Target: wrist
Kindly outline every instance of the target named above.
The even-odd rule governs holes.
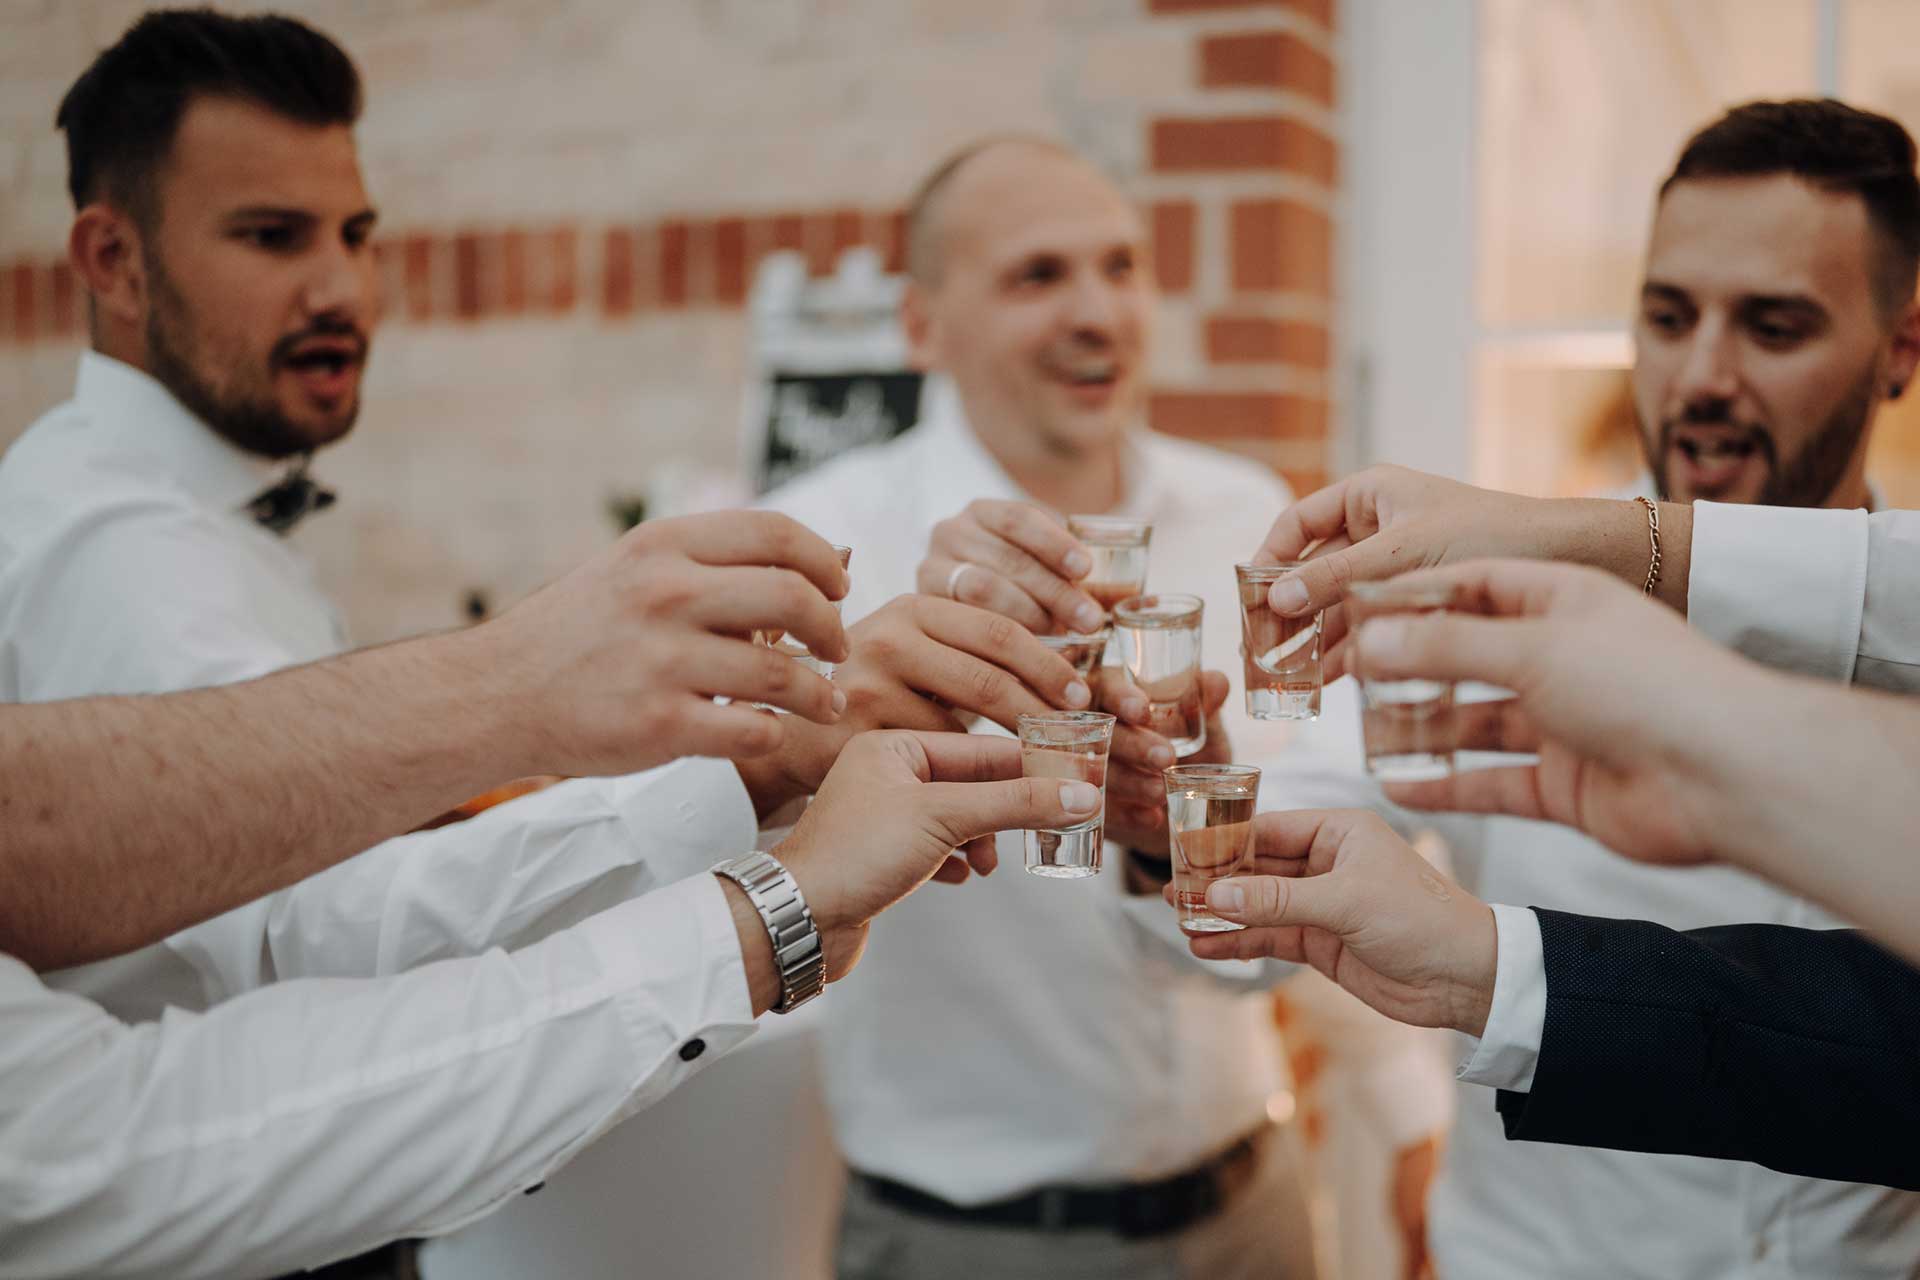
[[[780,1002],[781,984],[770,936],[762,919],[743,889],[728,877],[716,875],[723,888],[740,946],[753,1016],[758,1017]]]
[[[1475,912],[1475,926],[1466,933],[1468,943],[1461,975],[1455,985],[1448,1024],[1453,1029],[1475,1037],[1483,1036],[1491,1013],[1498,970],[1498,926],[1492,907],[1475,899],[1470,902]]]
[[[473,793],[512,778],[575,772],[572,759],[543,737],[553,718],[553,707],[502,673],[525,668],[501,637],[505,619],[433,637],[416,648],[427,660],[408,685],[417,698],[423,691],[433,704],[410,711],[410,723],[438,725],[449,757],[467,762],[476,779],[466,790]]]

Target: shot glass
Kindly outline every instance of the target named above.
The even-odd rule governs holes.
[[[1258,767],[1239,765],[1177,765],[1164,769],[1178,927],[1190,934],[1230,931],[1245,927],[1217,916],[1205,903],[1208,884],[1251,869],[1252,827],[1261,773]]]
[[[1100,789],[1102,802],[1093,817],[1068,828],[1026,831],[1024,839],[1025,867],[1029,873],[1047,878],[1074,879],[1095,875],[1101,867],[1106,770],[1116,717],[1111,714],[1087,711],[1072,711],[1017,718],[1024,777],[1089,781]]]
[[[1344,601],[1353,651],[1352,667],[1361,685],[1363,729],[1367,769],[1384,781],[1425,781],[1445,777],[1453,771],[1455,682],[1426,679],[1375,679],[1368,674],[1367,656],[1358,634],[1365,621],[1386,615],[1443,611],[1453,603],[1450,587],[1412,587],[1390,580],[1350,585]]]
[[[1088,633],[1070,633],[1063,635],[1043,635],[1036,637],[1044,646],[1066,659],[1082,678],[1090,678],[1094,670],[1100,665],[1109,643],[1111,628],[1103,627],[1097,631]]]
[[[1307,618],[1288,618],[1274,612],[1268,607],[1268,591],[1277,579],[1300,566],[1298,561],[1270,565],[1236,564],[1235,569],[1242,623],[1246,713],[1254,720],[1318,720],[1323,682],[1320,651],[1321,615],[1318,611]]]
[[[1074,515],[1067,518],[1068,530],[1088,549],[1093,561],[1092,567],[1079,586],[1111,614],[1118,604],[1144,592],[1147,575],[1152,522],[1110,516]]]
[[[835,670],[834,664],[813,656],[806,645],[782,630],[763,629],[752,632],[752,642],[769,647],[796,660],[808,669],[830,680]],[[833,549],[837,553],[842,569],[848,569],[852,552],[851,548],[834,544]],[[833,601],[835,613],[841,613],[843,601]],[[784,713],[783,709],[764,704],[755,704],[767,709]]]
[[[1121,660],[1134,684],[1146,695],[1151,706],[1148,727],[1170,740],[1176,757],[1190,756],[1203,748],[1207,739],[1200,680],[1203,601],[1197,596],[1170,594],[1137,597],[1120,604],[1114,614]]]

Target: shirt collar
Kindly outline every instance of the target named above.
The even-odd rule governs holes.
[[[1035,501],[993,456],[968,423],[957,391],[949,379],[936,375],[928,380],[928,403],[917,429],[927,434],[925,459],[930,483],[938,491],[1009,500]],[[1151,520],[1164,514],[1171,491],[1164,474],[1166,467],[1154,464],[1159,438],[1144,430],[1129,431],[1122,455],[1124,497],[1111,514]]]
[[[138,368],[90,350],[81,355],[74,400],[87,411],[94,440],[143,459],[191,495],[214,508],[239,509],[277,481],[285,464],[253,455],[225,440],[183,405],[163,384]]]

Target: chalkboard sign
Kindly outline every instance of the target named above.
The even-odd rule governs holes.
[[[918,420],[924,375],[902,370],[847,373],[775,373],[771,379],[759,488],[763,494],[849,450],[890,440],[911,427]]]

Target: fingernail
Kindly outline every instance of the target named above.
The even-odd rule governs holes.
[[[1091,703],[1091,691],[1087,684],[1076,679],[1066,687],[1064,699],[1069,709],[1083,709]]]
[[[1153,747],[1149,753],[1149,760],[1154,766],[1162,768],[1170,767],[1175,763],[1176,757],[1171,747],[1166,745]]]
[[[1081,606],[1074,614],[1074,624],[1082,632],[1089,632],[1098,628],[1103,620],[1104,614],[1095,606],[1090,604]]]
[[[1081,781],[1072,781],[1060,784],[1059,796],[1062,806],[1070,812],[1089,812],[1097,806],[1100,796],[1099,789],[1089,783]]]
[[[1224,881],[1210,886],[1207,892],[1208,905],[1216,910],[1239,914],[1245,907],[1245,893],[1240,886],[1229,881]]]
[[[1309,597],[1306,586],[1294,576],[1278,579],[1270,590],[1269,601],[1270,607],[1277,612],[1289,616],[1303,612],[1307,609]]]
[[[1084,551],[1076,550],[1069,553],[1063,561],[1064,566],[1069,573],[1077,578],[1089,572],[1092,566],[1091,557]]]
[[[1125,700],[1123,717],[1133,722],[1141,722],[1149,718],[1151,709],[1147,701],[1143,698],[1137,697]]]
[[[848,704],[847,695],[843,690],[836,688],[833,693],[832,706],[836,717],[844,714]]]

